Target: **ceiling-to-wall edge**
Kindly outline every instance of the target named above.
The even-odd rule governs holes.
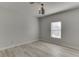
[[[64,12],[73,10],[79,8],[79,5],[74,5],[74,6],[62,9],[58,10],[54,12],[53,13],[51,9],[51,12],[44,15],[41,15],[35,17],[40,18],[46,17],[51,15],[58,14]]]

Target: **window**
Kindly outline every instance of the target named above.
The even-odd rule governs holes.
[[[58,22],[52,22],[51,25],[51,37],[54,38],[61,38],[61,22],[60,21]]]

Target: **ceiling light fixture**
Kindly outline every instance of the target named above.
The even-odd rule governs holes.
[[[43,14],[41,15],[45,14],[44,4],[42,2],[41,7],[39,11],[39,14]]]
[[[40,3],[41,6],[39,11],[38,9],[38,13],[42,15],[46,14],[45,13],[44,3],[41,3],[40,1],[41,5]],[[30,4],[39,3],[39,2],[30,2]]]

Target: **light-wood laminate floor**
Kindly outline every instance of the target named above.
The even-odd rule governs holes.
[[[34,42],[30,44],[23,45],[16,47],[8,49],[1,51],[0,52],[0,56],[3,57],[79,57],[79,51],[77,50],[72,49],[60,46],[53,44],[48,43],[40,41],[35,41],[37,42]]]

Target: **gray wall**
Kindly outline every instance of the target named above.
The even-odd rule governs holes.
[[[30,7],[28,3],[0,3],[0,49],[10,48],[11,47],[23,44],[27,43],[25,44],[38,40],[38,20],[33,16],[33,12]]]
[[[41,27],[40,32],[40,40],[41,40],[49,42],[60,45],[74,48],[79,49],[79,8],[78,8],[71,10],[62,12],[48,16],[40,18],[39,19],[40,24],[39,22],[40,25],[40,29]],[[55,21],[61,21],[62,23],[62,38],[60,39],[56,39],[52,38],[51,40],[50,35],[50,23]]]

